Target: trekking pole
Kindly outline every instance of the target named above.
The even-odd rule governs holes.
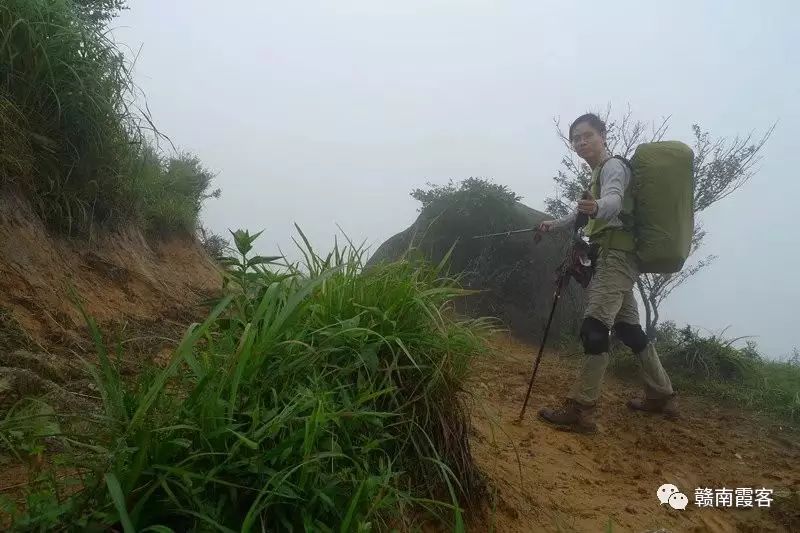
[[[567,279],[567,274],[562,270],[558,277],[552,305],[550,312],[544,331],[543,336],[530,379],[522,408],[519,417],[519,421],[523,420],[532,389],[533,384],[537,373],[554,315],[564,284],[565,279]]]
[[[538,228],[523,228],[525,229],[511,230],[504,232],[495,233],[482,235],[473,236],[472,238],[474,239],[491,237],[502,236],[509,236],[513,234],[532,232],[538,231]]]
[[[576,240],[579,240],[578,231],[588,223],[588,216],[583,214],[578,214],[576,218],[571,241],[572,243],[568,250],[568,254],[565,258],[559,270],[553,301],[549,316],[544,331],[543,336],[530,379],[521,411],[518,420],[519,423],[523,420],[534,382],[542,356],[557,305],[561,295],[562,290],[569,278],[569,267]],[[585,200],[588,196],[588,191],[582,196]]]

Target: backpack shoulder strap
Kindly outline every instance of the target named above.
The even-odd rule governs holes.
[[[602,171],[602,167],[609,161],[612,159],[616,159],[623,163],[630,170],[632,170],[632,165],[630,161],[624,157],[620,155],[613,155],[613,156],[606,160],[601,167],[601,171]],[[599,178],[599,174],[598,172],[598,176]]]
[[[632,176],[633,170],[630,161],[622,156],[618,155],[614,155],[605,161],[604,161],[597,172],[597,180],[596,187],[597,185],[598,198],[600,191],[600,177],[604,167],[607,162],[613,159],[616,159],[620,161],[628,168]]]
[[[624,157],[619,155],[614,155],[611,159],[617,159],[623,163],[632,173],[633,170],[632,165],[630,161]]]

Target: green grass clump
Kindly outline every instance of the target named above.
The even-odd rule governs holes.
[[[81,229],[92,223],[133,222],[153,231],[195,231],[198,208],[196,204],[205,198],[211,176],[193,156],[181,155],[162,162],[147,145],[147,130],[153,130],[152,121],[136,107],[135,89],[124,54],[110,38],[106,24],[123,4],[117,0],[4,0],[0,8],[0,184],[23,192],[45,220],[66,230]]]
[[[460,293],[451,280],[440,278],[440,267],[398,262],[361,271],[361,250],[348,246],[322,258],[304,244],[305,263],[274,268],[279,258],[251,256],[253,236],[241,231],[233,234],[238,256],[227,258],[226,294],[203,323],[191,326],[165,369],[145,368],[136,383],[123,382],[91,318],[100,364],[92,369],[103,400],[103,413],[82,414],[78,424],[67,416],[58,417],[61,426],[47,437],[65,451],[59,456],[81,472],[77,493],[59,499],[65,481],[43,485],[35,501],[37,512],[19,513],[16,518],[17,528],[63,527],[87,530],[113,526],[123,531],[371,531],[408,527],[421,510],[445,520],[457,530],[463,529],[461,505],[480,495],[481,481],[471,457],[467,438],[468,420],[457,395],[470,358],[483,350],[483,334],[490,330],[484,321],[454,319],[448,311],[449,301]],[[20,417],[8,416],[0,434],[9,449],[18,451],[21,440],[29,450],[32,437],[20,429]]]

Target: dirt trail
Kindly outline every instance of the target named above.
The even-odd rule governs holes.
[[[598,415],[599,434],[588,436],[554,430],[536,418],[538,408],[560,402],[575,373],[574,361],[547,354],[540,369],[524,423],[515,425],[536,348],[503,337],[494,342],[495,353],[479,362],[470,379],[474,431],[472,448],[477,461],[490,480],[490,490],[496,491],[495,508],[474,530],[488,531],[492,521],[497,532],[568,531],[716,531],[800,531],[800,440],[796,431],[735,410],[716,407],[708,399],[681,395],[682,421],[669,422],[658,416],[629,412],[624,403],[628,397],[638,394],[637,382],[624,383],[608,375]],[[697,508],[694,496],[695,488],[767,487],[787,496],[776,497],[770,508],[737,509]],[[664,483],[673,483],[689,497],[689,506],[682,511],[659,505],[655,490]]]

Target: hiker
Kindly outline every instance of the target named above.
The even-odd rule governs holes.
[[[598,251],[595,274],[588,288],[586,309],[580,333],[585,355],[583,365],[562,407],[557,409],[542,408],[538,415],[547,422],[572,431],[595,432],[594,412],[609,359],[609,332],[613,328],[616,336],[636,354],[645,391],[645,399],[631,399],[627,404],[631,409],[659,413],[674,419],[678,414],[676,398],[669,378],[662,366],[654,346],[648,339],[639,322],[638,306],[632,291],[640,273],[631,230],[620,220],[632,212],[633,204],[629,192],[632,174],[628,165],[610,154],[606,142],[606,124],[595,114],[585,114],[575,120],[569,128],[569,139],[574,150],[592,169],[591,193],[578,202],[577,211],[560,219],[541,222],[539,232],[548,232],[572,227],[579,212],[590,218],[583,232]]]

